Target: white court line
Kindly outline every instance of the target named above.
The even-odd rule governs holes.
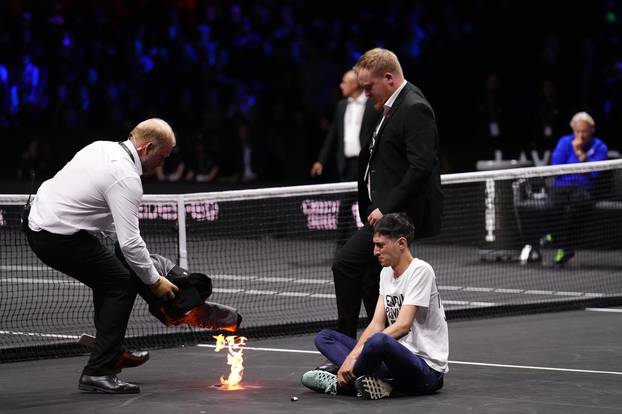
[[[449,364],[464,365],[478,366],[521,369],[538,370],[548,371],[567,372],[584,373],[601,374],[622,375],[622,372],[612,371],[590,370],[551,367],[531,366],[514,365],[506,364],[482,363],[478,362],[456,361],[449,360]],[[244,346],[244,349],[260,351],[275,352],[294,353],[317,354],[321,353],[318,351],[303,350],[291,349],[267,348],[255,347],[250,347]],[[199,344],[196,346],[200,347],[215,348],[217,345],[205,344]]]
[[[445,291],[449,291],[478,292],[487,293],[491,292],[509,294],[542,295],[578,297],[594,298],[608,296],[603,293],[539,290],[530,290],[510,289],[486,287],[470,287],[446,285],[441,285],[438,290]],[[208,276],[214,279],[220,279],[240,281],[271,282],[305,284],[322,284],[326,285],[333,284],[333,281],[320,279],[299,279],[280,277],[268,277],[217,274]],[[85,287],[84,285],[69,278],[65,280],[59,279],[24,277],[5,277],[0,279],[0,283],[26,283],[49,284],[65,284],[76,286]],[[213,292],[226,293],[265,294],[263,295],[276,294],[284,296],[297,296],[291,292],[281,292],[266,290],[248,290],[237,288],[214,288]],[[12,270],[10,271],[30,270],[53,271],[53,270],[43,266],[0,266],[0,270]],[[444,301],[444,303],[457,305],[461,304],[493,306],[497,303],[485,302],[451,301]],[[316,297],[335,298],[334,294],[310,294],[309,297]],[[611,294],[614,296],[620,296],[620,294]]]
[[[66,284],[74,286],[79,286],[86,287],[86,285],[71,279],[69,280],[54,279],[52,280],[48,279],[26,278],[0,278],[0,282],[13,283],[20,283],[43,284]]]
[[[266,351],[271,352],[281,352],[294,353],[317,354],[321,353],[318,351],[303,350],[287,349],[270,348],[250,347],[244,346],[243,349],[246,350]],[[216,348],[216,345],[206,344],[197,344],[196,347]]]
[[[0,265],[0,270],[7,271],[43,271],[52,270],[47,267],[42,265],[40,265],[26,266],[22,265]]]
[[[495,289],[494,288],[482,287],[466,287],[462,290],[470,292],[491,292]]]
[[[605,312],[620,313],[622,313],[622,309],[604,308],[585,308],[585,311]]]
[[[76,339],[76,340],[80,338],[80,336],[70,335],[52,334],[48,334],[32,332],[9,331],[0,330],[0,334],[18,335],[29,336],[41,337],[48,338],[53,338],[72,339]]]
[[[524,291],[521,289],[513,289],[500,288],[493,290],[497,293],[507,293],[516,294],[521,293]]]
[[[508,368],[553,371],[562,372],[591,373],[600,374],[622,375],[622,372],[611,371],[589,370],[551,367],[528,366],[504,364],[484,363],[477,362],[455,361],[449,360],[450,364],[478,366]],[[51,334],[47,334],[32,332],[8,331],[0,330],[0,334],[20,335],[29,336],[71,339],[77,340],[80,336],[71,335]],[[319,351],[289,349],[250,347],[245,346],[244,349],[272,352],[298,353],[315,354],[320,354]],[[199,347],[215,348],[217,345],[205,344],[198,344]],[[586,308],[586,310],[603,310],[598,308]]]
[[[437,289],[442,290],[461,290],[464,288],[461,286],[441,285],[437,287],[439,288]]]
[[[528,290],[524,292],[525,294],[542,295],[553,295],[554,292],[549,290]]]

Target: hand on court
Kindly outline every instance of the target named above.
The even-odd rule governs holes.
[[[376,207],[369,215],[367,219],[368,222],[370,226],[374,226],[378,220],[379,221],[383,216],[383,213],[377,208]]]
[[[160,276],[157,282],[150,286],[153,293],[159,298],[166,300],[173,300],[175,297],[175,295],[179,290],[177,286],[164,277]]]
[[[344,385],[353,382],[356,378],[353,371],[356,360],[354,357],[348,356],[344,361],[340,368],[338,372],[338,381],[340,385]]]

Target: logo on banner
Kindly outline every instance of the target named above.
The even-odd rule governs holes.
[[[310,230],[333,230],[337,229],[338,215],[340,201],[336,200],[310,200],[308,199],[303,201],[301,206],[303,214],[307,217],[307,228]]]
[[[174,221],[178,220],[177,203],[144,203],[140,205],[138,215],[140,220],[155,220]],[[218,219],[219,211],[219,205],[215,202],[193,202],[185,204],[185,211],[194,221],[214,221]]]

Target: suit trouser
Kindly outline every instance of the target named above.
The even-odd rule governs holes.
[[[92,289],[94,309],[94,323],[96,330],[96,344],[83,371],[84,375],[109,375],[113,373],[113,367],[121,350],[129,318],[139,286],[142,282],[127,269],[110,249],[106,248],[96,237],[82,230],[72,235],[60,235],[51,233],[44,230],[37,232],[27,229],[28,241],[32,249],[43,263],[79,281]]]
[[[351,337],[356,338],[361,300],[362,300],[369,319],[373,317],[379,294],[379,276],[381,267],[373,253],[372,228],[367,225],[357,230],[336,255],[332,266],[337,304],[338,316],[338,323],[337,330]]]

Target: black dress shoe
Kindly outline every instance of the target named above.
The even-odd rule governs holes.
[[[325,361],[325,362],[320,365],[316,368],[318,370],[325,371],[336,375],[339,369],[339,366],[335,364],[328,360]]]
[[[136,367],[141,365],[148,361],[150,356],[147,351],[122,351],[119,355],[115,364],[113,368],[114,373],[117,374],[123,369],[126,368]]]
[[[101,392],[115,394],[132,394],[140,392],[140,388],[136,385],[119,380],[116,375],[96,376],[83,375],[80,378],[78,388],[83,391],[92,392]]]

